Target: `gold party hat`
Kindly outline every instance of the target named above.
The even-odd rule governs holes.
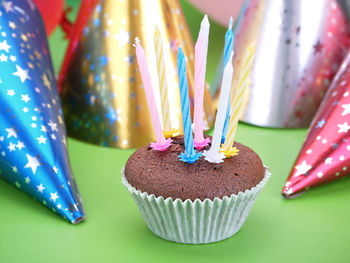
[[[77,21],[70,37],[70,43],[61,72],[59,82],[62,94],[63,106],[68,132],[70,136],[100,145],[124,148],[137,148],[154,140],[154,134],[141,78],[135,58],[135,49],[132,45],[135,38],[139,37],[147,55],[155,93],[160,110],[159,88],[158,84],[154,42],[154,30],[157,25],[163,40],[171,122],[171,126],[179,132],[182,132],[181,119],[180,98],[176,65],[177,47],[181,45],[187,58],[188,76],[191,104],[193,108],[194,84],[194,45],[178,0],[160,0],[144,1],[140,0],[122,1],[105,0],[101,1],[83,0],[81,6]],[[209,128],[213,122],[214,108],[209,92],[206,89],[204,99],[204,120]]]

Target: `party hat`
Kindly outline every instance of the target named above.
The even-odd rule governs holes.
[[[155,25],[157,26],[163,41],[164,60],[166,65],[166,77],[168,90],[171,125],[176,130],[182,130],[181,121],[180,96],[178,89],[178,79],[176,73],[176,60],[177,48],[181,43],[188,62],[188,73],[191,103],[193,109],[193,84],[194,54],[193,43],[185,19],[178,1],[171,0],[133,1],[91,1],[83,0],[76,24],[70,36],[71,40],[61,72],[59,82],[61,89],[66,122],[69,135],[95,144],[125,148],[135,148],[155,140],[152,130],[152,124],[142,83],[135,58],[135,48],[131,45],[135,37],[139,37],[147,56],[152,59],[149,63],[152,82],[158,84],[157,69],[155,57],[154,36]],[[208,90],[204,94],[205,116],[206,127],[213,123],[214,108]],[[156,84],[154,90],[159,99],[159,88]],[[158,98],[156,107],[160,108],[160,102]]]
[[[349,52],[333,81],[310,127],[307,137],[285,185],[282,192],[285,197],[292,197],[312,187],[349,175],[350,167],[350,71],[350,52]]]
[[[49,52],[45,30],[40,14],[31,0],[0,2],[0,26],[2,30],[0,37],[0,135],[0,176],[21,190],[27,193],[72,223],[77,223],[85,217],[83,208],[77,186],[69,162],[66,144],[66,136],[61,107]]]
[[[241,120],[255,125],[273,127],[308,127],[341,62],[345,55],[349,42],[349,25],[341,1],[329,0],[322,0],[317,2],[297,0],[293,1],[253,0],[248,0],[245,14],[241,22],[235,37],[235,52],[234,65],[235,73],[233,79],[233,86],[238,81],[243,52],[252,41],[256,44],[256,53],[250,77],[249,87]]]

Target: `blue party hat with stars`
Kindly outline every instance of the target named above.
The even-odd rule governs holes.
[[[45,29],[40,14],[31,0],[0,0],[0,152],[0,177],[13,184],[19,189],[27,193],[72,223],[79,223],[85,216],[79,192],[69,162],[66,144],[66,135],[59,96],[49,53]]]

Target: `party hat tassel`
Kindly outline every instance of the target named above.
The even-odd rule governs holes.
[[[254,45],[251,44],[248,48],[244,61],[243,68],[239,78],[238,86],[236,92],[234,99],[230,102],[230,118],[228,126],[228,130],[224,144],[221,150],[221,152],[225,154],[226,157],[237,155],[238,150],[233,145],[235,137],[238,122],[241,110],[242,110],[242,104],[245,94],[247,87],[248,82],[248,78],[252,65],[255,50]]]

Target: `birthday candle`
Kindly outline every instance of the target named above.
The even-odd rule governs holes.
[[[235,94],[234,98],[231,102],[230,109],[230,118],[228,128],[228,132],[223,146],[221,150],[225,155],[227,157],[233,156],[237,154],[237,149],[234,149],[233,144],[240,114],[242,108],[242,104],[247,86],[248,80],[248,76],[251,69],[253,59],[255,50],[254,45],[251,44],[248,48],[245,57],[243,61],[243,66],[239,78],[237,90]]]
[[[189,102],[188,87],[185,57],[181,47],[181,45],[178,50],[177,61],[178,74],[179,80],[180,92],[183,124],[184,130],[185,152],[180,154],[180,160],[187,163],[193,163],[198,160],[201,155],[201,152],[196,152],[193,146],[193,139],[191,125],[190,106]]]
[[[233,45],[234,41],[232,27],[233,21],[232,17],[230,18],[229,27],[225,35],[225,39],[224,56],[224,67],[226,66],[229,61],[231,53],[232,51],[233,53]],[[227,132],[229,119],[230,115],[229,116],[230,110],[230,94],[229,92],[228,99],[228,107],[227,109],[225,121],[222,136],[222,143],[225,139],[225,137]],[[231,63],[232,61],[232,57],[230,61]]]
[[[204,151],[203,155],[208,162],[214,163],[218,163],[222,162],[225,157],[225,155],[220,152],[221,137],[225,120],[228,103],[227,97],[229,96],[230,91],[232,82],[233,68],[231,60],[232,60],[233,52],[231,52],[230,62],[228,62],[224,70],[223,78],[221,88],[218,110],[215,122],[214,130],[211,147],[208,151]]]
[[[168,91],[165,70],[164,56],[163,49],[162,38],[159,30],[158,27],[155,27],[154,35],[154,39],[156,58],[158,75],[160,94],[162,115],[164,127],[164,133],[165,137],[172,137],[173,133],[171,129],[171,124],[169,108]]]
[[[151,147],[156,150],[163,151],[167,149],[170,145],[172,141],[169,137],[166,141],[163,133],[159,116],[154,95],[149,71],[145,54],[144,50],[140,44],[140,41],[137,37],[135,40],[136,44],[134,45],[136,48],[136,55],[142,80],[144,85],[144,88],[149,108],[155,134],[156,138],[156,143],[151,143]]]
[[[210,141],[209,138],[204,139],[203,134],[203,99],[204,93],[205,79],[207,56],[208,43],[209,29],[210,25],[206,14],[202,21],[200,30],[197,41],[195,47],[195,86],[194,117],[194,129],[195,134],[194,143],[195,147],[199,150],[204,147],[207,146]]]

